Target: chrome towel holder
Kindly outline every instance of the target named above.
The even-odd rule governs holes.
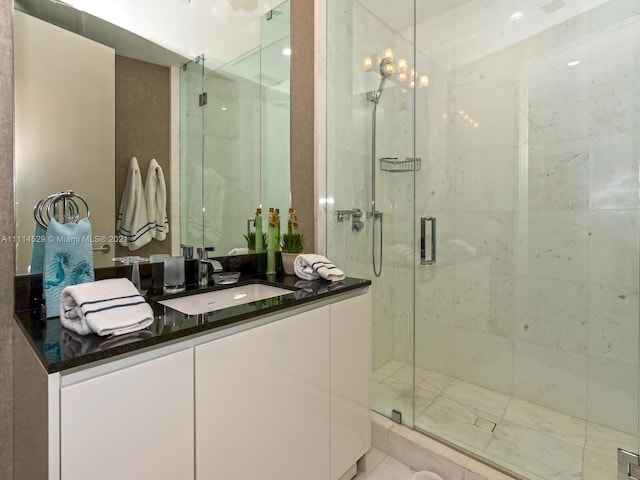
[[[34,207],[34,218],[39,225],[46,229],[51,218],[55,218],[61,223],[78,223],[81,211],[79,204],[83,207],[86,212],[86,217],[90,218],[90,210],[87,201],[81,196],[71,190],[56,193],[43,198],[38,201]]]

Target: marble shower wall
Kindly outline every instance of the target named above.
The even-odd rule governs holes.
[[[501,34],[519,41],[497,51],[479,43],[475,61],[447,66],[445,89],[430,92],[429,108],[417,108],[416,136],[418,155],[424,150],[438,165],[424,183],[417,182],[417,210],[439,217],[441,265],[432,271],[418,270],[416,292],[417,365],[630,433],[638,432],[638,164],[640,145],[637,135],[640,108],[638,4],[613,0],[523,39],[515,26],[509,24]],[[472,27],[459,21],[465,16],[460,11],[455,28],[460,37],[450,45],[449,58],[469,58],[466,36]],[[478,30],[489,26],[474,24]]]
[[[636,1],[597,1],[573,16],[535,28],[480,12],[475,1],[436,17],[417,21],[418,72],[429,74],[429,88],[416,89],[415,155],[413,151],[413,97],[404,93],[400,82],[389,81],[378,108],[378,156],[422,157],[422,169],[414,175],[378,172],[378,209],[384,211],[384,274],[374,281],[374,369],[393,359],[412,361],[413,269],[421,215],[438,218],[438,262],[435,267],[415,267],[416,365],[633,434],[638,432],[638,224],[640,137],[640,6]],[[411,53],[409,42],[356,2],[328,2],[327,254],[351,275],[371,278],[371,220],[360,233],[351,232],[350,223],[335,222],[335,209],[366,208],[369,202],[371,105],[364,93],[377,87],[378,77],[362,69],[362,58],[387,47]],[[512,2],[497,2],[508,10]]]

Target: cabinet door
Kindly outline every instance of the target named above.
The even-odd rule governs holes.
[[[61,478],[65,480],[148,480],[185,480],[194,478],[193,379],[193,350],[189,349],[63,388],[61,392]]]
[[[371,351],[371,294],[363,295],[331,305],[331,480],[339,479],[363,455],[368,451],[371,445],[370,400]]]
[[[330,421],[329,402],[329,307],[327,306],[261,326],[196,347],[196,473],[198,479],[245,480],[256,478],[263,480],[283,480],[297,478],[324,480],[329,479],[329,427]]]

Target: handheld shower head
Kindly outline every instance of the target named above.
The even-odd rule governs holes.
[[[379,102],[385,83],[387,78],[391,76],[394,70],[393,66],[393,62],[391,58],[386,57],[381,60],[379,71],[382,77],[381,81],[377,90],[367,94],[367,99],[376,104]]]
[[[383,78],[383,80],[389,77],[394,72],[393,61],[390,57],[386,57],[381,60],[379,71]]]

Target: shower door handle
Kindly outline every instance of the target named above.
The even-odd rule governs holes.
[[[421,217],[421,265],[433,265],[436,261],[436,217],[430,217]],[[431,257],[428,261],[426,258],[426,223],[431,221]]]

